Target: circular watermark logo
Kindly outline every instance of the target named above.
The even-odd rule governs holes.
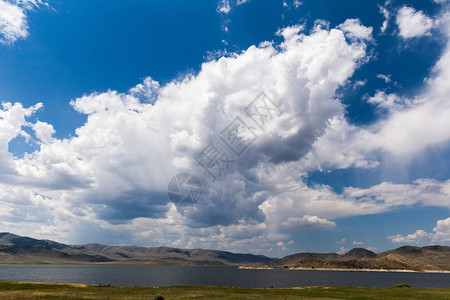
[[[190,173],[180,173],[171,179],[168,184],[168,196],[171,202],[178,206],[189,206],[193,205],[198,202],[201,196],[202,192],[202,185],[200,180],[194,175]]]

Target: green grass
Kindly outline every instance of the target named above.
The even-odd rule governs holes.
[[[405,285],[387,288],[332,287],[275,288],[255,289],[224,287],[112,287],[85,285],[51,284],[0,282],[0,299],[155,299],[156,295],[160,294],[166,299],[300,299],[416,299],[450,299],[450,289],[422,288],[406,287]]]

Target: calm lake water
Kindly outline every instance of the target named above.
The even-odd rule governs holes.
[[[104,265],[0,265],[0,281],[7,281],[70,283],[103,284],[130,286],[220,286],[251,287],[255,288],[272,287],[317,286],[317,285],[338,286],[386,287],[402,283],[406,283],[415,287],[441,287],[450,288],[450,274],[428,273],[372,272],[289,270],[240,270],[236,267],[224,266],[154,266]]]

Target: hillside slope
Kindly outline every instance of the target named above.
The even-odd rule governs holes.
[[[0,233],[0,263],[104,263],[127,264],[163,264],[186,265],[230,265],[253,264],[266,264],[274,259],[259,255],[235,253],[224,251],[200,249],[184,249],[165,247],[112,246],[97,244],[75,245],[69,245],[47,240],[40,240],[8,233]]]
[[[48,240],[40,240],[8,233],[0,233],[0,263],[89,263],[135,264],[182,265],[268,265],[272,267],[300,268],[349,269],[356,269],[413,270],[417,271],[432,270],[436,271],[445,270],[450,271],[450,246],[432,246],[420,247],[406,246],[384,252],[378,254],[363,248],[355,248],[342,255],[335,253],[299,253],[276,259],[260,255],[234,253],[226,251],[199,249],[185,249],[166,247],[112,246],[99,244],[69,245]]]
[[[273,261],[268,265],[289,268],[307,268],[315,269],[319,268],[328,269],[353,269],[396,270],[433,271],[450,271],[450,247],[444,246],[433,246],[419,247],[405,246],[377,254],[371,251],[361,248],[354,248],[345,254],[341,255],[334,253],[298,253]]]

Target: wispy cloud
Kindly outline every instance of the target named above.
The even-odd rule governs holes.
[[[228,0],[221,0],[218,5],[217,7],[217,11],[220,13],[227,14],[230,12],[231,8],[230,1]]]
[[[287,228],[292,229],[300,230],[323,229],[330,229],[336,227],[336,223],[325,219],[314,216],[305,215],[304,217],[298,218],[292,217],[281,223],[281,225]]]
[[[383,16],[384,19],[381,27],[380,28],[381,33],[384,33],[386,30],[388,26],[391,16],[391,14],[388,7],[390,6],[390,0],[388,0],[384,3],[383,7],[382,5],[378,5],[379,9],[379,11]]]
[[[18,40],[26,38],[28,35],[28,25],[26,11],[34,8],[44,4],[42,1],[34,0],[22,0],[10,1],[0,0],[0,42],[4,44],[12,44]]]

